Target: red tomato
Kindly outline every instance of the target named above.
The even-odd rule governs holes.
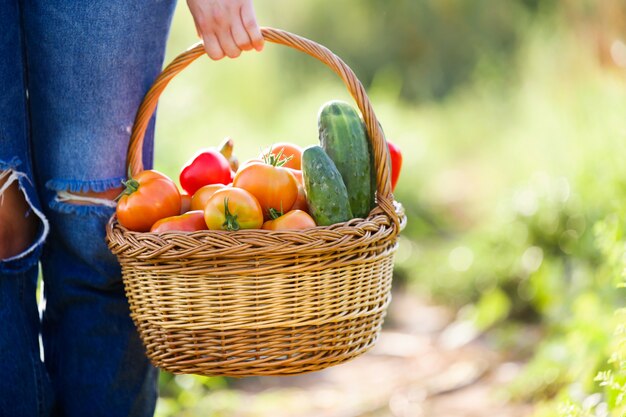
[[[290,159],[281,166],[285,167],[300,170],[301,168],[301,164],[302,148],[295,144],[284,142],[273,144],[270,148],[264,149],[259,158],[265,159],[266,155],[270,154],[270,150],[272,155],[276,156],[280,155],[281,160],[289,158]]]
[[[234,187],[229,187],[216,191],[208,201],[204,210],[204,217],[206,224],[210,230],[225,230],[234,231],[242,229],[250,229],[261,228],[263,221],[263,214],[258,201],[253,195],[245,190]]]
[[[243,167],[237,174],[233,182],[233,186],[245,189],[255,196],[259,202],[263,210],[264,215],[269,219],[270,209],[280,212],[286,212],[290,210],[297,199],[298,193],[298,186],[296,178],[288,169],[263,163],[253,163]]]
[[[392,192],[394,191],[398,180],[402,165],[402,155],[399,147],[391,142],[387,141],[391,162],[391,167],[392,173],[391,171]]]
[[[210,198],[216,191],[225,187],[224,185],[220,184],[210,184],[199,188],[193,196],[191,202],[191,210],[204,210],[206,204]]]
[[[159,233],[169,231],[189,231],[187,232],[202,230],[206,230],[207,226],[204,219],[204,212],[200,210],[194,210],[181,215],[168,217],[162,219],[158,221],[151,227],[150,232]]]
[[[168,177],[154,170],[146,170],[125,182],[126,188],[118,202],[116,209],[116,214],[120,224],[132,231],[145,232],[149,231],[152,225],[160,219],[171,216],[179,215],[181,210],[181,196],[176,184]]]
[[[263,224],[262,228],[268,230],[280,230],[303,229],[316,227],[315,222],[311,216],[305,212],[300,210],[293,210],[273,220],[268,220]]]
[[[192,197],[185,192],[181,192],[181,210],[180,214],[183,214],[191,210],[191,205]]]
[[[299,185],[303,185],[303,178],[302,171],[300,170],[290,168],[286,168],[296,177],[296,179]]]
[[[229,162],[224,155],[214,149],[208,149],[198,153],[186,163],[181,172],[179,180],[182,187],[188,194],[192,195],[201,187],[208,184],[229,184],[231,180],[231,171]]]
[[[306,197],[306,194],[304,186],[300,185],[298,185],[298,195],[296,200],[291,209],[292,210],[300,210],[304,211],[308,213],[308,205]]]

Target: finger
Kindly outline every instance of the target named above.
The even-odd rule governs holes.
[[[236,16],[233,20],[231,30],[232,37],[239,49],[247,51],[253,49],[252,43],[250,39],[246,30],[244,29],[243,24],[239,16]]]
[[[247,1],[242,5],[241,12],[241,20],[244,27],[251,41],[253,46],[257,51],[262,51],[264,43],[264,39],[257,23],[255,13],[251,1]]]
[[[241,54],[241,50],[237,46],[229,29],[221,29],[217,34],[217,38],[222,49],[227,56],[231,58],[236,58]]]
[[[202,33],[203,32],[202,28],[204,24],[201,11],[197,9],[196,4],[192,1],[188,0],[187,3],[193,19],[196,31],[198,37],[202,39],[203,38]]]
[[[210,58],[214,60],[218,60],[222,59],[225,55],[225,53],[221,47],[219,42],[216,36],[212,33],[208,33],[203,36],[204,44],[204,48],[207,54]]]

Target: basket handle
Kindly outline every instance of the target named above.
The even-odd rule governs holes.
[[[377,182],[377,197],[378,207],[387,214],[396,226],[397,231],[400,227],[400,222],[393,203],[390,176],[390,165],[387,146],[383,133],[364,88],[352,70],[337,56],[325,47],[313,41],[285,31],[268,27],[262,27],[261,32],[265,40],[275,43],[291,47],[316,58],[332,69],[343,81],[361,111],[373,150]],[[127,170],[132,177],[143,170],[142,152],[144,136],[148,125],[157,105],[158,98],[172,78],[180,72],[196,59],[205,53],[202,43],[197,43],[174,59],[161,73],[156,79],[144,98],[137,112],[129,144],[127,155]]]

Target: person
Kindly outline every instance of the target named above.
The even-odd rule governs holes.
[[[105,243],[105,226],[114,209],[125,173],[126,150],[135,113],[146,91],[161,70],[175,0],[136,1],[130,0],[84,1],[64,0],[0,0],[0,184],[0,392],[0,416],[152,416],[157,398],[157,370],[151,366],[131,320],[118,264]],[[209,58],[236,57],[243,51],[264,47],[251,0],[188,0],[188,6]],[[43,275],[45,307],[40,317],[36,297],[39,264]],[[153,120],[147,133],[143,159],[149,169],[152,163]]]

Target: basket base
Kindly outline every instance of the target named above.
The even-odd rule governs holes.
[[[255,330],[231,330],[227,331],[197,330],[180,330],[160,329],[154,326],[145,326],[141,329],[148,356],[155,366],[172,373],[181,374],[195,374],[207,376],[226,376],[230,377],[294,375],[316,371],[345,362],[363,353],[373,346],[380,332],[384,315],[380,313],[374,316],[343,322],[289,329],[272,328]],[[373,332],[373,327],[379,330]]]

